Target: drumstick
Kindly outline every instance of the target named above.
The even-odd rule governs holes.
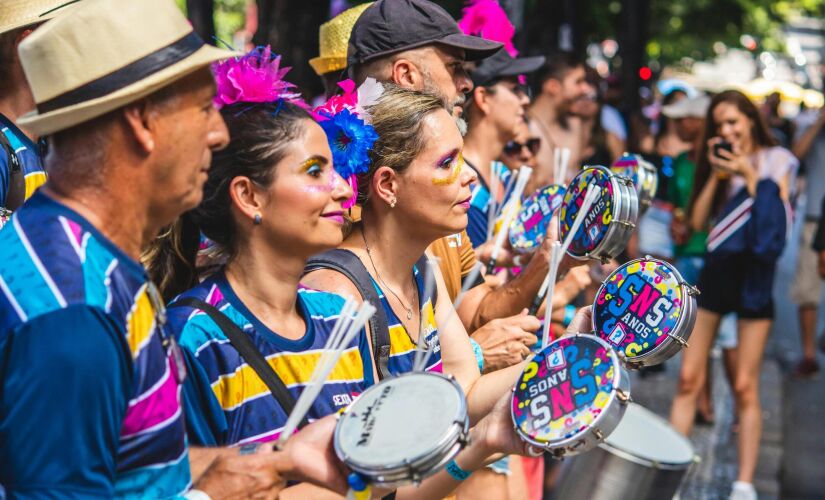
[[[344,329],[340,329],[336,339],[337,346],[330,355],[326,357],[323,364],[317,364],[311,378],[311,382],[307,384],[297,401],[293,410],[288,417],[277,442],[276,446],[283,445],[288,438],[292,435],[300,422],[309,410],[347,346],[351,343],[356,334],[358,334],[377,309],[366,301],[360,304],[356,315],[349,324],[345,333],[341,334]]]
[[[557,241],[552,243],[551,258],[547,276],[545,280],[548,284],[546,298],[548,305],[546,309],[544,324],[541,347],[548,345],[550,329],[552,305],[552,301],[557,273],[562,254],[561,253],[561,243]]]
[[[578,213],[570,230],[566,236],[560,251],[561,253],[560,262],[572,241],[573,236],[574,236],[583,222],[586,214],[600,194],[600,189],[594,184],[589,184],[581,209]],[[530,307],[529,312],[531,315],[535,315],[544,299],[549,285],[549,273],[548,276],[542,284],[538,293]]]
[[[492,273],[495,267],[495,263],[506,238],[510,224],[515,214],[515,210],[507,210],[504,214],[504,219],[500,230],[497,234],[490,260],[487,266],[487,273]],[[526,166],[522,166],[519,172],[518,178],[513,192],[509,199],[514,203],[520,200],[525,187],[532,173],[532,169]]]
[[[565,184],[561,179],[560,181],[561,163],[561,148],[557,147],[553,149],[554,156],[553,177],[554,183],[559,184]]]
[[[568,148],[562,148],[560,160],[561,159],[559,171],[559,177],[557,177],[556,183],[564,185],[566,182],[566,175],[571,154],[571,150]]]
[[[510,174],[509,178],[504,190],[503,195],[505,197],[507,197],[507,193],[510,191],[513,186],[513,184],[520,174],[521,169],[519,168]],[[497,206],[496,215],[497,217],[501,212],[504,207],[505,203],[501,203],[503,204]]]
[[[414,358],[413,367],[413,371],[417,371],[420,362],[424,352],[429,348],[426,342],[426,336],[424,330],[424,304],[420,304],[419,329],[419,335]],[[427,258],[425,268],[420,272],[424,272],[424,297],[432,297],[435,284],[434,282],[433,261],[438,265],[438,257]]]

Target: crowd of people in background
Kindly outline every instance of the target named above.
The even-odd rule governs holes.
[[[0,483],[10,497],[76,495],[209,498],[279,492],[284,497],[322,498],[347,491],[346,476],[330,445],[335,413],[382,378],[411,372],[416,345],[425,342],[435,352],[425,369],[452,374],[466,394],[473,439],[448,467],[417,485],[397,489],[398,498],[539,498],[552,483],[554,460],[535,455],[514,433],[507,406],[510,387],[537,343],[542,322],[550,322],[553,336],[590,329],[589,306],[600,283],[616,265],[648,254],[672,262],[687,282],[700,288],[698,319],[683,356],[669,421],[687,436],[695,423],[714,420],[708,381],[710,352],[721,347],[737,413],[739,471],[730,498],[751,500],[762,424],[758,377],[775,310],[773,291],[777,265],[796,217],[804,219],[792,296],[798,306],[804,352],[794,374],[803,378],[818,375],[816,327],[825,263],[825,112],[807,111],[794,122],[780,116],[777,95],[757,104],[737,90],[707,93],[678,81],[659,82],[652,121],[623,115],[613,96],[622,82],[601,76],[575,53],[548,50],[546,57],[519,57],[509,40],[488,40],[482,32],[464,32],[444,10],[428,0],[380,0],[345,11],[320,28],[320,55],[309,62],[323,82],[326,96],[299,96],[280,66],[305,63],[282,60],[261,46],[244,55],[203,44],[171,0],[0,3],[0,225],[0,401]],[[611,165],[628,152],[640,155],[657,168],[659,190],[628,248],[614,262],[592,264],[565,258],[552,300],[533,315],[527,311],[547,274],[555,229],[530,256],[494,250],[495,221],[511,202],[514,172],[525,165],[533,172],[524,193],[573,179],[583,165]],[[343,296],[378,299],[380,320],[353,340],[307,416],[310,423],[273,451],[290,411],[230,339],[236,330],[249,337],[294,398],[299,396],[344,304]],[[370,88],[374,97],[362,111],[371,123],[356,139],[368,143],[358,156],[335,141],[353,124],[335,121],[334,99],[352,97]],[[557,148],[571,151],[566,179],[555,179]],[[494,257],[496,272],[477,276],[474,268]]]

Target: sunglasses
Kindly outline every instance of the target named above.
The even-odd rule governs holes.
[[[541,145],[541,138],[530,138],[524,143],[520,143],[516,141],[509,141],[504,147],[503,153],[507,155],[512,156],[520,154],[525,147],[533,156],[537,154]]]

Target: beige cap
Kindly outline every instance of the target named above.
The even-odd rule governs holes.
[[[19,45],[20,60],[35,99],[37,109],[23,116],[18,124],[39,135],[47,135],[85,122],[149,95],[183,77],[216,61],[239,55],[207,45],[194,33],[190,24],[172,0],[85,0],[67,13],[41,27]]]

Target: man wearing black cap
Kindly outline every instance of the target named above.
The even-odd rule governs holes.
[[[491,206],[489,202],[492,196],[497,204],[505,200],[499,199],[501,192],[491,193],[489,188],[492,175],[499,179],[498,185],[505,186],[510,173],[504,165],[496,161],[501,155],[505,145],[515,137],[524,120],[526,106],[530,105],[526,90],[520,85],[518,76],[536,71],[544,62],[544,57],[514,58],[502,50],[484,61],[472,72],[471,77],[475,87],[466,108],[466,117],[469,123],[469,130],[465,137],[463,156],[467,165],[477,173],[479,182],[474,185],[467,232],[476,248],[488,240],[488,212]]]
[[[427,0],[379,0],[365,11],[355,23],[349,40],[348,67],[357,84],[361,84],[368,76],[381,81],[391,81],[403,87],[433,92],[443,97],[451,107],[456,116],[460,116],[466,93],[472,89],[472,83],[464,68],[465,61],[477,61],[492,55],[501,48],[502,44],[477,37],[463,34],[451,16],[439,6]]]

